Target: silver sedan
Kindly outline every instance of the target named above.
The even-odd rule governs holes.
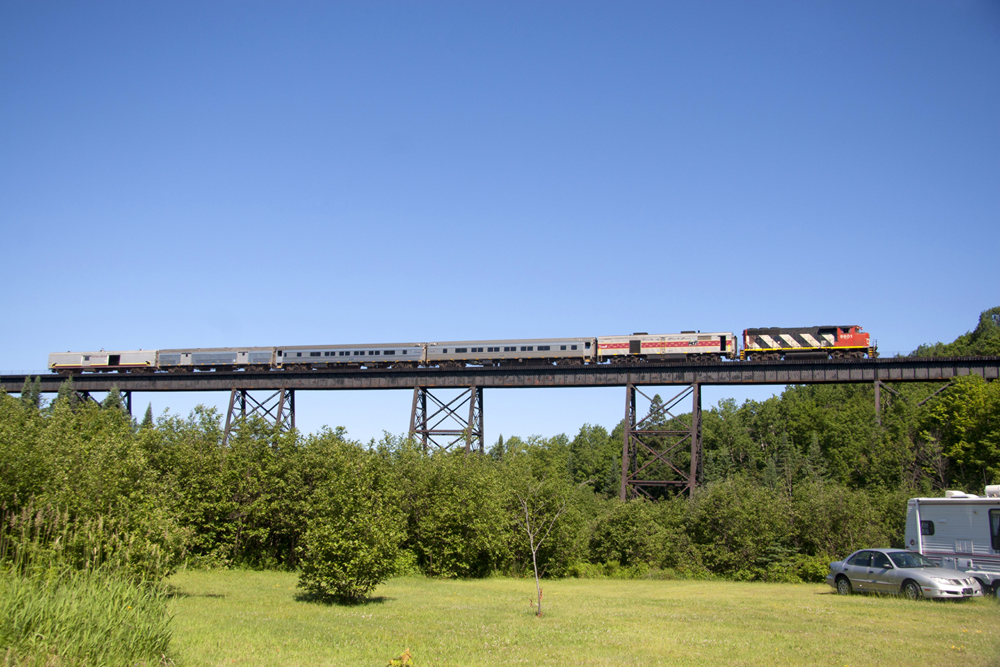
[[[937,566],[934,562],[919,553],[897,549],[866,549],[855,552],[844,560],[831,563],[826,582],[841,595],[848,595],[855,591],[894,594],[902,594],[911,599],[929,598],[946,599],[965,599],[983,596],[982,588],[977,580],[966,573]]]

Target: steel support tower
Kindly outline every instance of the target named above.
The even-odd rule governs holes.
[[[463,440],[465,453],[472,451],[484,453],[483,388],[475,385],[460,389],[458,394],[447,401],[432,393],[429,386],[414,386],[409,433],[410,437],[421,442],[425,452],[432,446],[439,451],[448,451]]]
[[[631,383],[626,386],[626,408],[624,424],[620,494],[621,501],[636,497],[654,498],[663,494],[656,489],[674,489],[686,491],[689,495],[702,480],[703,470],[701,439],[701,384],[695,383],[685,387],[665,402],[658,402]],[[650,407],[645,417],[638,419],[637,394],[649,401]],[[675,411],[689,397],[693,401],[690,414],[675,415]]]
[[[256,416],[282,430],[293,430],[295,426],[295,391],[283,387],[273,392],[252,392],[246,389],[236,388],[231,389],[223,440],[223,445],[245,425],[247,418]]]

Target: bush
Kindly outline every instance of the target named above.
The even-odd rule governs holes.
[[[706,568],[716,574],[747,580],[762,579],[772,563],[781,563],[795,553],[790,546],[793,529],[793,521],[788,498],[765,487],[757,486],[745,479],[734,478],[709,485],[695,494],[689,513],[689,533],[700,553]]]
[[[402,506],[408,518],[408,547],[416,554],[422,570],[428,576],[449,577],[483,577],[501,569],[510,562],[512,546],[517,538],[511,490],[503,469],[486,456],[467,456],[462,452],[427,455],[404,446],[399,453],[399,483],[403,493]]]
[[[610,512],[598,518],[590,538],[590,547],[591,559],[596,562],[621,564],[626,567],[662,562],[665,533],[664,528],[657,522],[653,504],[645,500],[637,499],[624,503],[616,503]]]
[[[307,526],[299,547],[300,570],[299,585],[309,595],[322,601],[359,602],[368,596],[375,586],[396,573],[402,559],[401,548],[405,535],[397,496],[376,456],[355,444],[346,442],[331,432],[326,432],[317,439],[316,447],[326,453],[328,476],[316,481],[317,485],[309,511]]]
[[[330,516],[315,520],[303,537],[301,549],[301,569],[299,584],[307,593],[323,601],[359,602],[366,598],[379,583],[396,574],[399,563],[399,544],[403,534],[395,529],[397,522],[386,514],[385,508],[370,508],[351,516]]]

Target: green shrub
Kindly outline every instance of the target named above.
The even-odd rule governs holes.
[[[482,577],[503,569],[511,560],[512,545],[517,538],[511,491],[503,468],[487,457],[466,455],[462,452],[427,455],[413,449],[403,449],[397,462],[402,498],[402,506],[407,516],[408,528],[407,546],[416,554],[422,570],[429,576],[452,577]]]
[[[596,562],[605,563],[619,563],[627,567],[641,564],[647,565],[662,562],[665,532],[662,526],[658,523],[653,504],[645,500],[638,499],[623,503],[615,503],[610,512],[598,518],[591,535],[590,544],[591,559]]]
[[[328,477],[319,482],[309,509],[309,519],[299,547],[300,576],[299,585],[308,595],[323,601],[359,602],[368,596],[374,587],[397,572],[404,538],[403,519],[396,496],[376,456],[354,444],[342,441],[331,433],[320,436],[329,440],[319,444],[327,454]]]
[[[159,584],[140,584],[102,568],[86,571],[61,570],[24,576],[8,568],[0,572],[0,650],[5,653],[6,664],[27,665],[84,665],[121,666],[170,664],[169,651],[171,632],[165,592]]]

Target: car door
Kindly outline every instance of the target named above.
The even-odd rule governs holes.
[[[869,572],[872,555],[872,551],[862,551],[857,553],[846,562],[845,567],[845,573],[849,578],[854,589],[860,591],[865,591],[872,590],[872,584]]]
[[[887,593],[895,593],[899,592],[899,586],[897,583],[897,572],[887,555],[881,552],[872,552],[872,557],[868,572],[869,579],[871,583],[871,589],[878,592]]]

